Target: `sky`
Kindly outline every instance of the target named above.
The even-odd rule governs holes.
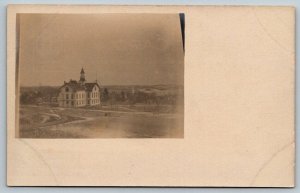
[[[57,86],[62,85],[64,81],[75,80],[79,80],[81,67],[85,69],[87,82],[93,82],[97,79],[102,85],[144,85],[167,84],[179,84],[183,85],[184,56],[181,33],[179,14],[132,14],[19,14],[19,81],[21,86]]]

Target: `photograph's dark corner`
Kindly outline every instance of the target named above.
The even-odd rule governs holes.
[[[180,19],[181,31],[182,37],[182,41],[183,49],[185,52],[185,17],[184,13],[180,13],[179,15]]]

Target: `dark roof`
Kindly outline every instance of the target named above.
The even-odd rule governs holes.
[[[70,80],[68,84],[78,84],[76,80]]]
[[[99,87],[98,83],[85,83],[86,90],[89,92],[91,92],[95,85],[98,86],[99,90],[100,89],[100,85]]]
[[[83,67],[81,70],[81,73],[85,73]]]
[[[62,86],[61,85],[60,89],[66,86],[70,87],[72,90],[77,91],[85,90],[89,92],[91,92],[95,85],[98,86],[99,90],[100,88],[100,87],[98,83],[86,83],[83,85],[79,82],[78,82],[75,80],[70,80],[70,81],[66,83]]]
[[[73,89],[75,91],[85,90],[85,87],[83,86],[79,83],[76,82],[78,81],[70,81],[70,82],[65,85],[67,85]]]
[[[85,90],[85,87],[83,86],[75,80],[71,80],[67,83],[64,83],[64,85],[60,87],[60,89],[66,86],[70,87],[72,90],[77,91],[81,90]]]

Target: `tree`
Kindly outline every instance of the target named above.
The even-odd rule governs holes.
[[[22,92],[20,99],[21,104],[28,104],[29,103],[28,98],[29,100],[29,96],[27,92],[23,93]]]
[[[121,101],[125,101],[126,98],[125,93],[124,91],[121,91]]]
[[[105,102],[109,100],[109,93],[107,88],[104,88],[103,94],[102,97],[102,101]]]

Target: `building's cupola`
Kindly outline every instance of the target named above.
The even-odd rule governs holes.
[[[80,74],[80,78],[79,82],[83,85],[84,85],[86,80],[85,79],[85,73],[83,68],[82,67]]]

